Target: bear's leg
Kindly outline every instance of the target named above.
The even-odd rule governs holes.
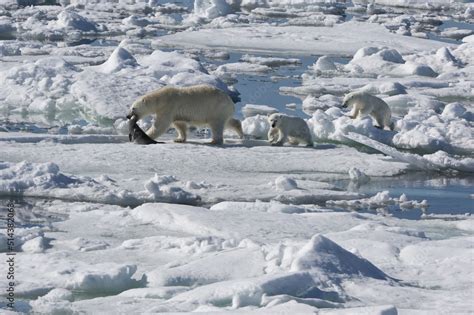
[[[277,141],[272,143],[272,145],[277,146],[281,146],[287,141],[287,137],[280,129],[279,133],[279,137]]]
[[[374,115],[373,112],[370,116],[374,119],[376,120],[377,126],[375,126],[376,128],[383,129],[384,127],[384,120],[381,116],[380,118],[379,115]]]
[[[183,143],[185,142],[187,137],[186,132],[187,126],[185,122],[179,121],[175,121],[173,124],[178,134],[178,137],[173,141],[179,143]]]
[[[395,125],[394,122],[391,121],[391,115],[385,115],[384,118],[384,129],[394,130]]]
[[[356,107],[358,106],[354,106],[354,107],[349,117],[353,119],[354,119],[358,117],[360,113],[360,109],[358,108]]]
[[[306,146],[311,147],[315,146],[314,145],[312,135],[310,129],[306,123],[306,125],[304,129],[304,131],[301,138],[302,140],[302,142],[306,143]]]
[[[212,135],[212,140],[210,143],[210,144],[217,145],[223,144],[223,135],[225,123],[223,122],[212,122],[214,123],[210,124]]]
[[[271,143],[275,142],[278,139],[280,130],[276,128],[270,128],[270,129],[267,136],[268,141]]]
[[[312,137],[310,133],[306,133],[301,139],[301,141],[305,143],[307,147],[313,147],[313,142]]]
[[[244,136],[241,123],[240,120],[232,118],[228,120],[227,125],[235,131],[238,135],[241,140],[242,138],[243,140]]]
[[[146,133],[151,139],[155,139],[157,138],[165,132],[166,132],[170,125],[171,124],[167,121],[163,119],[156,119],[152,127],[149,128],[146,132]]]
[[[293,137],[289,137],[288,140],[288,142],[292,145],[299,145],[299,141],[298,139]]]

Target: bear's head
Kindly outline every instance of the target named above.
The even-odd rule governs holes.
[[[275,113],[268,116],[268,121],[272,129],[273,128],[278,128],[281,124],[282,116],[284,116],[284,115],[277,113]]]
[[[143,118],[143,117],[153,113],[153,109],[151,105],[146,96],[141,96],[143,97],[138,98],[132,105],[129,112],[126,117],[130,120],[135,115],[137,120]]]
[[[343,100],[343,102],[342,107],[345,108],[351,105],[352,105],[352,103],[355,97],[355,94],[353,93],[350,93],[346,94]]]
[[[345,95],[342,106],[344,108],[351,106],[366,95],[368,94],[362,91],[355,91]]]

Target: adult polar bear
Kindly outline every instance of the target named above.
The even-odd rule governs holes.
[[[186,136],[187,124],[198,125],[207,125],[211,128],[212,136],[212,140],[211,144],[222,144],[224,128],[227,126],[235,130],[242,139],[243,133],[240,121],[231,117],[234,115],[234,103],[226,93],[219,89],[209,85],[197,85],[186,87],[176,87],[168,86],[149,93],[137,99],[132,105],[127,118],[131,118],[135,114],[139,120],[148,115],[157,114],[153,126],[146,133],[150,138],[155,139],[167,131],[169,127],[173,124],[177,131],[178,135],[174,142],[186,142]]]
[[[358,117],[369,115],[376,120],[378,127],[382,129],[387,128],[393,131],[394,126],[391,120],[391,111],[389,107],[386,102],[379,98],[368,93],[360,91],[356,91],[347,94],[344,98],[343,103],[343,107],[348,107],[352,106],[352,111],[350,117],[354,119]]]

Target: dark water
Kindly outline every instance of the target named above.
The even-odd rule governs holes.
[[[391,197],[398,198],[401,194],[405,194],[409,200],[415,200],[419,201],[427,199],[429,206],[425,214],[450,214],[461,215],[467,213],[471,215],[474,214],[474,175],[470,175],[446,176],[438,174],[432,174],[421,172],[417,172],[405,175],[388,179],[381,178],[377,179],[373,179],[368,183],[358,188],[356,187],[352,190],[371,195],[381,191],[388,190]],[[407,211],[402,211],[399,209],[391,210],[391,214],[397,217],[409,219],[419,219],[422,213],[421,209],[411,209]],[[350,187],[347,182],[343,184],[341,182],[339,186],[345,185]]]
[[[233,85],[240,93],[240,102],[237,103],[237,114],[242,118],[241,108],[247,104],[267,105],[275,108],[279,111],[290,115],[294,115],[306,118],[308,117],[301,109],[302,99],[292,96],[280,94],[279,87],[296,87],[302,85],[301,79],[301,75],[308,70],[309,66],[316,62],[319,56],[288,56],[288,58],[298,58],[302,63],[298,65],[283,66],[272,68],[271,72],[260,75],[237,74],[234,78],[238,81]],[[229,53],[229,60],[221,61],[213,61],[217,65],[228,63],[239,62],[243,55],[239,53]],[[291,110],[285,106],[291,103],[297,103],[297,110]],[[262,54],[252,54],[252,56],[263,57],[274,57],[274,56]]]

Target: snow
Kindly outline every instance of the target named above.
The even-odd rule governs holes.
[[[468,270],[472,244],[469,237],[456,235],[459,222],[471,223],[471,217],[457,222],[436,219],[419,222],[366,214],[323,212],[282,213],[255,211],[260,207],[268,207],[268,203],[227,203],[211,209],[171,204],[149,203],[132,210],[113,206],[103,210],[100,204],[77,203],[70,210],[70,219],[52,224],[54,229],[45,231],[49,237],[56,237],[46,253],[19,252],[23,257],[23,273],[30,276],[18,289],[36,296],[30,304],[35,309],[49,312],[53,309],[84,310],[98,309],[100,303],[136,300],[133,306],[154,311],[193,311],[208,306],[244,311],[246,307],[257,308],[291,307],[294,311],[298,305],[313,307],[348,308],[347,312],[404,309],[428,310],[433,298],[438,298],[438,305],[444,304],[447,309],[459,310],[468,305],[465,294],[443,296],[435,293],[444,290],[460,293],[470,284],[468,278],[460,282],[452,281],[452,277]],[[76,224],[96,219],[94,226],[87,227],[88,238],[97,241],[104,238],[112,240],[111,246],[89,251],[68,250],[63,241],[85,232],[75,230]],[[425,285],[425,300],[420,300],[420,294],[399,284],[393,278]],[[86,300],[76,297],[77,290],[90,294],[99,291],[110,295]],[[125,241],[113,240],[108,234],[115,230],[114,224],[119,224],[124,229],[118,237]],[[368,296],[372,287],[387,293]],[[122,309],[121,303],[108,305],[110,311]],[[52,206],[64,210],[65,203],[55,201]],[[399,297],[393,299],[389,293],[397,289]],[[56,265],[55,278],[47,268]],[[83,259],[101,262],[86,265]],[[430,289],[435,283],[442,288]],[[68,259],[60,253],[68,252]],[[391,301],[396,306],[386,307]],[[153,229],[155,236],[148,235]]]
[[[227,75],[228,73],[237,74],[247,73],[248,74],[256,74],[256,75],[271,71],[271,68],[267,66],[253,63],[245,62],[238,62],[236,63],[230,63],[219,66],[214,72],[214,74],[220,77]]]
[[[209,19],[213,19],[217,17],[226,15],[232,12],[231,6],[224,0],[198,0],[194,2],[194,12],[197,16]]]
[[[106,292],[110,290],[119,291],[119,292],[136,286],[143,285],[145,278],[142,278],[140,282],[131,278],[136,271],[137,267],[133,265],[127,265],[118,267],[110,266],[96,266],[97,270],[90,270],[77,272],[71,280],[66,284],[67,288],[74,290],[82,290],[90,292]]]
[[[246,104],[246,105],[242,107],[242,112],[246,118],[258,115],[268,115],[275,113],[279,112],[276,108],[266,105]]]
[[[307,244],[304,245],[296,254],[290,268],[291,271],[299,271],[310,270],[313,272],[323,274],[333,274],[356,275],[379,279],[386,279],[389,277],[368,261],[359,257],[347,251],[329,239],[321,235],[314,235]]]
[[[79,30],[85,32],[97,32],[97,29],[96,25],[74,11],[64,10],[58,14],[57,19],[54,25],[58,28],[63,28]]]
[[[367,183],[371,179],[366,174],[358,169],[359,168],[351,167],[353,168],[349,169],[349,176],[351,180],[352,181],[361,184]]]
[[[406,209],[419,208],[425,210],[428,208],[428,204],[426,200],[420,202],[416,201],[408,201],[406,195],[402,194],[399,198],[391,198],[388,191],[378,192],[374,197],[355,200],[347,200],[349,201],[342,200],[334,201],[330,200],[326,202],[326,205],[356,210],[361,209],[377,209],[377,211],[383,210],[389,206],[394,204],[399,205],[401,209]]]
[[[40,253],[44,251],[45,249],[45,241],[43,237],[39,236],[39,237],[34,238],[25,242],[21,247],[22,251],[26,252],[35,253]]]
[[[262,115],[256,114],[258,115],[252,115],[246,118],[242,121],[242,128],[245,135],[254,137],[257,139],[266,139],[268,135],[268,132],[270,128],[270,124],[269,124],[267,115]]]
[[[121,70],[125,67],[136,67],[138,64],[134,57],[125,49],[121,47],[117,47],[113,52],[106,62],[98,66],[97,66],[96,70],[103,73],[109,73],[117,72]]]
[[[338,66],[337,70],[323,71],[319,69],[313,69],[315,77],[311,74],[302,78],[307,81],[302,88],[280,89],[286,92],[292,91],[299,94],[312,93],[302,102],[306,112],[314,113],[309,122],[313,127],[315,139],[339,141],[344,141],[339,135],[355,127],[358,133],[363,133],[381,142],[405,149],[417,150],[421,149],[433,153],[438,150],[442,150],[452,153],[466,153],[465,148],[471,148],[470,141],[470,129],[471,111],[466,110],[461,119],[452,119],[451,108],[457,108],[458,113],[467,106],[465,102],[454,105],[434,100],[432,95],[419,95],[417,90],[424,86],[433,86],[433,83],[425,82],[416,79],[411,81],[396,79],[397,81],[384,79],[380,80],[360,79],[351,81],[340,79],[325,79],[317,76],[327,75],[331,72],[345,72]],[[327,93],[336,93],[341,90],[349,92],[348,85],[373,94],[381,94],[396,115],[406,115],[396,123],[399,129],[394,136],[374,130],[368,125],[371,121],[364,119],[352,121],[347,119],[343,113],[331,107],[340,106],[340,100],[333,96],[330,102],[321,102],[322,97]],[[362,48],[344,68],[357,74],[374,75],[386,74],[406,66],[413,67],[412,61],[417,60],[429,64],[438,71],[451,73],[459,70],[463,63],[459,59],[467,60],[462,52],[469,47],[462,45],[456,49],[452,50],[445,48],[438,49],[435,54],[424,57],[411,55],[402,59],[410,60],[401,65],[393,61],[403,62],[400,58],[384,60],[380,53],[388,50],[374,47]],[[423,66],[418,65],[412,68],[424,70]],[[446,83],[445,87],[457,85],[456,83]],[[440,114],[446,106],[446,114]],[[426,74],[433,75],[433,71],[429,70]],[[430,94],[437,90],[431,87]],[[431,109],[427,115],[426,108]],[[326,112],[316,111],[320,108]],[[398,70],[398,76],[403,74]]]
[[[347,71],[354,73],[373,74],[391,74],[397,76],[403,76],[416,75],[421,76],[436,77],[437,73],[432,68],[427,65],[419,64],[410,61],[406,62],[396,49],[392,49],[372,47],[365,47],[358,50],[349,64],[345,67]]]
[[[451,0],[435,0],[428,2],[424,0],[396,0],[392,1],[384,0],[374,0],[373,3],[383,5],[399,7],[415,8],[420,9],[435,10],[443,7],[448,8],[453,4],[461,1]],[[366,3],[369,1],[363,0],[357,0],[356,3]]]
[[[302,106],[304,111],[309,114],[312,113],[318,109],[326,109],[339,106],[342,102],[341,98],[330,94],[325,94],[317,98],[317,97],[310,95],[307,96],[303,101]]]
[[[184,32],[163,36],[156,43],[176,46],[220,49],[247,52],[270,52],[274,54],[283,54],[288,53],[304,55],[317,54],[325,55],[332,54],[352,55],[359,49],[369,44],[382,46],[386,45],[404,53],[441,48],[443,44],[432,41],[393,34],[380,25],[356,22],[351,21],[346,23],[338,24],[333,27],[266,26],[250,27],[232,27],[221,29],[203,29],[196,31]]]
[[[78,68],[59,57],[44,58],[32,63],[16,66],[1,72],[0,77],[6,81],[5,92],[2,96],[2,107],[12,110],[25,110],[29,112],[46,113],[52,113],[56,111],[69,111],[80,110],[86,113],[85,118],[98,121],[105,119],[116,119],[124,116],[131,103],[140,96],[166,84],[181,85],[191,85],[201,83],[213,85],[231,93],[223,82],[206,72],[200,63],[177,52],[162,52],[158,50],[149,55],[144,56],[137,62],[136,58],[124,47],[128,42],[122,42],[101,65],[93,66],[87,66],[83,69]],[[18,94],[19,89],[24,93]]]
[[[267,66],[272,67],[286,66],[291,65],[296,65],[301,63],[300,59],[294,58],[288,58],[266,57],[262,57],[252,56],[247,54],[242,56],[241,60],[245,62],[258,64]]]
[[[152,200],[158,200],[182,203],[196,204],[200,199],[197,195],[187,192],[178,186],[168,185],[172,183],[178,182],[173,176],[171,180],[167,181],[167,176],[156,176],[144,183],[146,191],[134,193],[128,190],[118,188],[111,179],[106,176],[102,176],[96,179],[85,177],[68,176],[60,172],[58,165],[53,163],[32,163],[28,162],[12,163],[0,163],[0,195],[17,196],[19,195],[33,197],[46,196],[60,199],[78,201],[96,201],[104,203],[131,205],[135,205]]]
[[[408,153],[404,153],[377,141],[356,133],[350,132],[345,137],[366,145],[393,157],[398,160],[406,162],[420,169],[429,170],[436,170],[440,171],[445,170],[451,170],[470,173],[474,171],[474,159],[469,157],[458,158],[450,156],[449,154],[443,151],[438,151],[432,154],[427,154],[422,156]]]
[[[318,70],[323,71],[327,71],[336,70],[336,68],[335,64],[331,61],[330,57],[326,56],[321,56],[323,57],[318,58],[317,62],[313,65],[313,69],[317,71]]]
[[[91,1],[61,0],[59,6],[19,6],[13,1],[0,2],[0,78],[3,87],[0,102],[0,199],[16,202],[14,248],[19,265],[16,271],[16,311],[23,313],[65,314],[174,313],[183,312],[259,314],[463,314],[472,311],[472,266],[474,222],[472,212],[473,135],[474,109],[472,102],[474,51],[472,29],[472,4],[459,1],[378,0],[370,1],[276,0],[185,0],[175,4],[152,0]],[[236,101],[235,117],[243,120],[244,140],[226,133],[223,146],[208,145],[209,129],[191,126],[185,144],[173,143],[175,129],[168,130],[155,147],[129,143],[126,111],[137,97],[166,85],[184,86],[204,83],[219,87]],[[306,119],[315,141],[314,147],[271,146],[266,139],[270,127],[266,115],[281,111]],[[341,105],[345,94],[360,90],[381,97],[391,108],[395,131],[377,129],[371,116],[352,119]],[[6,230],[0,231],[0,253],[9,251]],[[138,122],[145,131],[152,124],[153,116]],[[0,313],[13,313],[2,300]],[[0,273],[6,275],[8,265],[0,263]],[[0,286],[8,287],[6,276],[0,277]]]
[[[276,178],[275,181],[274,186],[275,184],[275,189],[279,190],[286,191],[297,189],[297,184],[295,180],[294,179],[283,176],[280,176]]]

